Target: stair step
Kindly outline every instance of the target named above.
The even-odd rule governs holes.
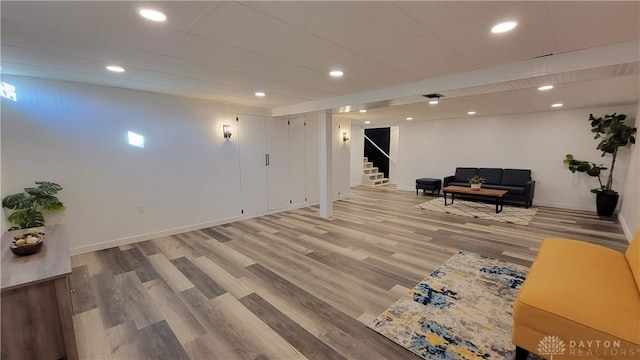
[[[365,184],[366,185],[373,186],[377,186],[384,185],[389,183],[389,179],[387,178],[383,178],[381,179],[377,179],[373,181],[371,181]]]
[[[373,173],[369,174],[364,174],[363,176],[371,180],[382,179],[384,178],[384,174],[382,173]]]
[[[389,179],[384,177],[384,173],[379,172],[379,168],[374,166],[374,163],[369,161],[367,157],[363,157],[363,185],[376,186],[384,185],[389,183]]]

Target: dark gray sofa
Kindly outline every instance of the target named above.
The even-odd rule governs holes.
[[[531,170],[523,169],[480,168],[458,167],[454,175],[443,178],[443,187],[455,185],[456,186],[463,186],[470,187],[468,180],[475,175],[485,178],[486,182],[481,186],[484,188],[506,190],[509,192],[503,198],[508,201],[522,201],[527,208],[532,205],[535,187],[535,181],[531,179]]]

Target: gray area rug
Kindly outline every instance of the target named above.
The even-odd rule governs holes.
[[[447,213],[462,216],[518,225],[528,225],[538,211],[534,208],[527,209],[523,207],[505,205],[501,213],[495,213],[495,203],[467,201],[456,199],[454,203],[444,207],[444,198],[437,198],[417,205],[416,207],[425,210],[443,213]]]

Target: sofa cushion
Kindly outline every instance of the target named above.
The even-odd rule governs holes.
[[[502,179],[502,185],[513,186],[525,186],[527,182],[531,180],[531,170],[515,169],[504,169]]]
[[[479,168],[477,174],[479,176],[485,178],[486,181],[485,184],[493,184],[498,185],[502,184],[503,169],[499,168]]]
[[[458,182],[464,182],[468,183],[469,179],[477,174],[478,169],[476,168],[472,168],[458,167],[457,169],[456,167],[455,177],[455,181]]]
[[[482,188],[491,189],[503,190],[507,190],[509,195],[520,195],[524,196],[525,194],[526,188],[524,187],[510,186],[500,185],[484,184],[483,183]]]
[[[625,253],[625,257],[629,265],[635,280],[637,286],[640,292],[640,230],[635,235],[633,239],[627,249]]]
[[[553,238],[544,240],[514,305],[514,326],[531,328],[547,335],[557,335],[566,341],[570,340],[619,338],[631,343],[640,345],[640,329],[637,324],[640,314],[640,294],[624,254],[605,247],[579,241]],[[592,334],[586,338],[585,330]]]

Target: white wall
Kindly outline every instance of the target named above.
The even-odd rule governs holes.
[[[360,125],[352,124],[351,129],[351,136],[350,140],[351,144],[351,156],[350,179],[350,186],[357,186],[363,184],[363,176],[364,138],[364,127]]]
[[[333,181],[332,185],[333,197],[335,199],[347,197],[350,195],[351,140],[351,119],[335,118],[332,120],[333,138],[332,142],[333,146],[332,150],[333,174]],[[347,132],[350,141],[343,142],[343,132]]]
[[[536,183],[534,204],[574,209],[595,210],[595,196],[588,190],[598,186],[597,180],[580,173],[573,174],[568,171],[562,161],[568,152],[580,159],[596,162],[602,160],[608,167],[611,157],[602,159],[591,134],[588,120],[589,114],[602,115],[617,112],[635,117],[636,105],[610,107],[497,116],[465,118],[435,121],[407,122],[402,125],[399,150],[401,156],[397,165],[398,172],[397,189],[415,191],[415,179],[422,177],[442,178],[454,174],[456,167],[491,167],[531,169]],[[614,189],[622,190],[627,173],[628,155],[622,151],[615,169]]]
[[[389,183],[393,184],[397,184],[398,178],[399,147],[400,145],[400,126],[390,126],[390,142],[389,157],[391,158],[389,161]]]
[[[306,185],[307,198],[309,203],[319,203],[320,183],[320,168],[319,164],[320,150],[320,124],[317,116],[314,117],[305,117],[301,120],[306,123],[305,130],[305,137],[306,147],[305,155],[306,161],[305,165]]]
[[[620,211],[618,216],[629,241],[636,232],[640,231],[640,143],[640,139],[636,133],[637,143],[631,149],[629,159],[629,164],[624,189],[621,193],[620,200],[621,204]],[[640,121],[637,114],[640,114],[640,103],[636,111],[635,127],[640,129]],[[614,170],[614,176],[618,176],[617,170]]]
[[[1,135],[0,137],[0,194],[4,194],[2,191],[2,146]],[[0,136],[2,133],[2,115],[1,117],[3,104],[6,101],[0,97]],[[0,234],[4,234],[5,230],[5,226],[6,220],[2,220],[1,222],[0,220]]]
[[[2,196],[21,191],[36,180],[46,180],[60,183],[65,188],[58,195],[67,205],[68,210],[47,219],[47,224],[64,223],[69,227],[71,251],[78,253],[227,222],[241,218],[241,198],[238,138],[237,128],[230,140],[223,140],[222,124],[236,125],[235,118],[238,113],[269,115],[269,109],[250,108],[204,100],[114,88],[22,77],[2,76],[18,88],[21,97],[14,103],[2,102]],[[128,145],[126,136],[128,129],[145,136],[145,147],[141,149]],[[334,152],[334,163],[344,162],[340,152]],[[137,213],[137,204],[144,204],[145,213]],[[348,167],[342,182],[348,185]]]

